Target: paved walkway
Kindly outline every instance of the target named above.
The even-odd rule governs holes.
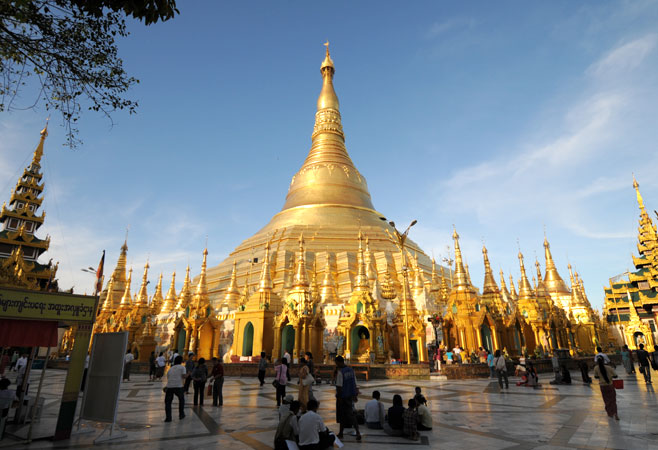
[[[434,416],[434,430],[421,433],[421,440],[417,442],[387,436],[381,431],[363,430],[363,442],[357,443],[354,437],[345,435],[346,447],[363,450],[426,448],[457,449],[551,449],[574,448],[601,449],[658,449],[658,402],[653,388],[640,381],[640,374],[625,378],[625,389],[618,392],[620,422],[609,419],[604,412],[603,403],[597,384],[589,386],[576,382],[571,386],[549,386],[546,376],[540,389],[511,386],[509,390],[501,392],[496,384],[486,380],[449,381],[435,380],[418,382],[410,381],[376,380],[359,383],[362,395],[359,405],[361,409],[375,389],[380,391],[386,406],[390,406],[392,394],[401,394],[405,402],[413,396],[414,386],[421,386]],[[203,408],[193,408],[190,395],[186,404],[187,416],[182,422],[176,419],[177,399],[174,400],[174,422],[164,423],[162,383],[150,383],[145,375],[133,375],[131,381],[122,385],[118,420],[127,437],[95,447],[129,448],[200,449],[220,447],[234,449],[266,449],[271,447],[277,422],[274,389],[269,383],[260,388],[256,379],[227,378],[224,384],[224,407],[213,407],[208,398]],[[64,372],[49,369],[44,387],[46,402],[41,422],[37,425],[37,436],[53,432],[64,380]],[[28,448],[91,448],[95,437],[102,433],[102,424],[87,424],[94,432],[74,436],[70,441],[56,442],[36,440]],[[314,387],[315,396],[321,401],[319,412],[332,430],[337,431],[334,412],[334,387],[326,384]],[[32,386],[36,387],[39,371],[34,371]],[[288,393],[294,393],[294,388],[288,387]],[[9,444],[6,438],[0,445]]]

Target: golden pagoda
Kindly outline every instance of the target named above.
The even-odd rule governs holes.
[[[34,152],[31,163],[24,169],[12,191],[8,206],[4,203],[0,212],[0,222],[2,226],[0,233],[0,285],[32,289],[57,291],[57,284],[55,278],[58,266],[51,261],[46,264],[37,263],[38,258],[49,249],[50,237],[43,239],[37,238],[35,234],[45,221],[45,212],[37,213],[43,202],[42,194],[45,185],[42,181],[41,160],[43,156],[45,139],[48,135],[47,124],[40,133],[40,140]]]
[[[626,272],[610,279],[609,286],[604,288],[605,298],[605,310],[607,314],[607,321],[618,346],[627,345],[632,349],[637,349],[640,343],[653,348],[656,317],[653,306],[658,304],[658,235],[655,225],[646,210],[643,199],[639,189],[639,184],[633,176],[633,187],[635,191],[640,212],[637,247],[639,256],[632,255],[632,260],[636,271]]]

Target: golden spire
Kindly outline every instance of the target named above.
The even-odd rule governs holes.
[[[572,302],[572,306],[579,306],[584,304],[584,300],[581,294],[577,283],[575,280],[571,264],[568,264],[568,268],[570,275],[571,288]]]
[[[365,251],[366,260],[365,258],[366,268],[366,273],[371,289],[377,280],[377,272],[373,265],[372,255],[370,251],[369,240],[367,235],[365,240],[366,244]]]
[[[510,294],[515,301],[518,297],[518,295],[516,289],[515,282],[514,282],[512,274],[509,275],[510,285]]]
[[[440,297],[442,302],[447,302],[450,292],[450,288],[449,286],[442,266],[440,266],[441,276],[440,288],[439,293],[440,291]]]
[[[564,281],[559,274],[556,268],[550,249],[550,244],[545,236],[544,242],[546,271],[545,272],[544,283],[546,288],[549,293],[568,294],[570,293]]]
[[[48,135],[48,123],[49,119],[47,119],[45,126],[40,133],[40,140],[38,145],[34,152],[33,157],[32,164],[39,165],[44,152],[44,143],[45,139]]]
[[[500,289],[503,294],[504,292],[509,298],[509,291],[506,284],[503,271],[501,267],[499,274],[500,272],[500,284],[501,282]]]
[[[271,277],[270,260],[270,242],[268,241],[266,245],[265,254],[261,272],[258,291],[261,292],[271,291],[273,289],[273,285]]]
[[[457,291],[461,291],[466,289],[469,285],[468,280],[468,276],[463,264],[462,255],[459,243],[459,236],[455,228],[453,233],[455,256],[455,270],[453,280],[453,288]]]
[[[153,297],[152,297],[150,305],[152,313],[155,315],[159,314],[162,307],[163,301],[162,285],[163,277],[162,272],[159,277]]]
[[[630,318],[639,321],[639,316],[633,302],[632,296],[627,288],[627,295],[629,306],[629,308]]]
[[[642,196],[639,190],[639,184],[636,180],[633,173],[633,186],[636,191],[637,201],[640,208],[643,212],[645,210],[645,206],[644,205]]]
[[[440,288],[440,283],[438,275],[436,268],[436,263],[434,258],[432,258],[432,270],[431,275],[430,292],[438,292]]]
[[[482,250],[483,255],[485,270],[483,290],[482,293],[484,294],[493,293],[497,294],[500,292],[494,278],[490,263],[488,256],[488,252],[484,244]]]
[[[176,306],[176,310],[181,311],[186,309],[190,304],[192,297],[190,286],[191,281],[190,278],[190,269],[189,264],[186,269],[186,274],[181,292],[180,293],[178,302]]]
[[[370,210],[374,209],[365,179],[358,171],[347,153],[339,109],[339,102],[333,86],[334,66],[328,52],[321,66],[323,85],[318,99],[311,148],[305,162],[292,180],[283,210],[301,206],[319,204],[363,208]]]
[[[132,266],[129,270],[129,273],[124,292],[119,307],[121,309],[131,309],[132,305],[130,287],[131,287],[132,271]]]
[[[415,273],[414,280],[414,284],[412,292],[415,298],[424,292],[425,286],[423,274],[421,269],[418,263],[418,257],[416,253],[414,256],[414,269]]]
[[[171,283],[161,310],[161,313],[166,314],[170,313],[174,310],[177,300],[177,296],[176,292],[175,283],[176,272],[174,271],[172,275]]]
[[[121,283],[126,281],[126,267],[128,246],[127,245],[127,240],[125,240],[120,250],[120,254],[116,265],[114,270],[112,276],[115,282]]]
[[[330,259],[330,255],[328,251],[327,253],[325,268],[325,272],[321,292],[321,296],[323,303],[329,303],[333,304],[338,302],[334,278],[331,272]]]
[[[208,252],[206,247],[203,253],[203,257],[200,276],[195,293],[193,297],[193,305],[197,308],[201,308],[205,307],[208,303],[207,280],[207,258]]]
[[[233,266],[229,285],[226,291],[224,299],[224,303],[231,309],[235,308],[237,305],[241,294],[238,287],[237,282],[237,262],[235,259],[233,262]]]
[[[148,306],[148,296],[147,289],[148,279],[147,281],[148,275],[148,270],[150,267],[147,261],[144,267],[144,271],[141,286],[136,299],[135,306],[140,308]]]
[[[369,285],[367,275],[366,277],[365,259],[363,247],[363,236],[361,231],[359,229],[358,240],[359,244],[358,248],[357,261],[357,274],[355,282],[355,291],[369,291]]]
[[[521,252],[519,252],[518,256],[520,264],[521,278],[519,289],[519,296],[522,297],[533,296],[533,290],[527,277],[525,268],[524,264],[524,260],[523,256]]]
[[[102,311],[105,312],[113,311],[114,307],[113,292],[114,282],[113,278],[111,277],[107,285],[107,294],[104,302],[102,307]]]
[[[299,241],[299,251],[297,260],[297,264],[295,276],[293,282],[293,288],[298,287],[308,287],[309,285],[308,277],[307,272],[305,260],[305,252],[303,234],[300,234]]]

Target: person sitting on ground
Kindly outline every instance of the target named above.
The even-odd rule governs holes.
[[[278,412],[279,416],[279,420],[285,416],[290,409],[290,406],[294,399],[292,395],[288,394],[282,398],[282,403],[279,407]]]
[[[385,421],[385,417],[384,406],[380,399],[380,392],[375,390],[372,394],[372,400],[368,401],[365,405],[365,418],[366,426],[371,429],[383,429]]]
[[[307,405],[307,411],[299,420],[299,446],[300,450],[322,450],[333,447],[335,436],[328,429],[325,425],[321,417],[316,413],[319,406],[318,400],[311,399]]]
[[[384,426],[384,431],[391,436],[401,436],[403,432],[404,422],[403,416],[405,411],[402,398],[400,395],[396,394],[393,398],[393,406],[388,409],[387,420]]]
[[[421,387],[417,386],[415,388],[415,393],[414,398],[417,402],[417,404],[419,400],[422,396],[422,392]]]
[[[453,364],[453,355],[454,357],[452,350],[448,350],[446,353],[446,363],[449,364]]]
[[[297,401],[292,401],[289,406],[289,410],[284,413],[280,418],[275,435],[274,442],[274,446],[275,450],[289,450],[286,441],[290,441],[297,442],[299,434],[299,430],[297,414],[299,413],[300,407],[300,403]]]
[[[409,399],[408,404],[408,408],[404,411],[403,418],[403,436],[413,440],[418,440],[419,437],[417,424],[418,420],[417,408],[416,399]]]
[[[424,396],[421,395],[417,400],[417,407],[418,423],[417,427],[419,431],[427,431],[432,430],[433,424],[431,414],[427,406],[427,402]]]

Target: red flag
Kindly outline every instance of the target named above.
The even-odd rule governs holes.
[[[95,294],[93,295],[98,295],[102,290],[103,275],[104,265],[105,254],[105,250],[103,250],[103,254],[99,263],[99,265],[96,272],[96,285]]]

